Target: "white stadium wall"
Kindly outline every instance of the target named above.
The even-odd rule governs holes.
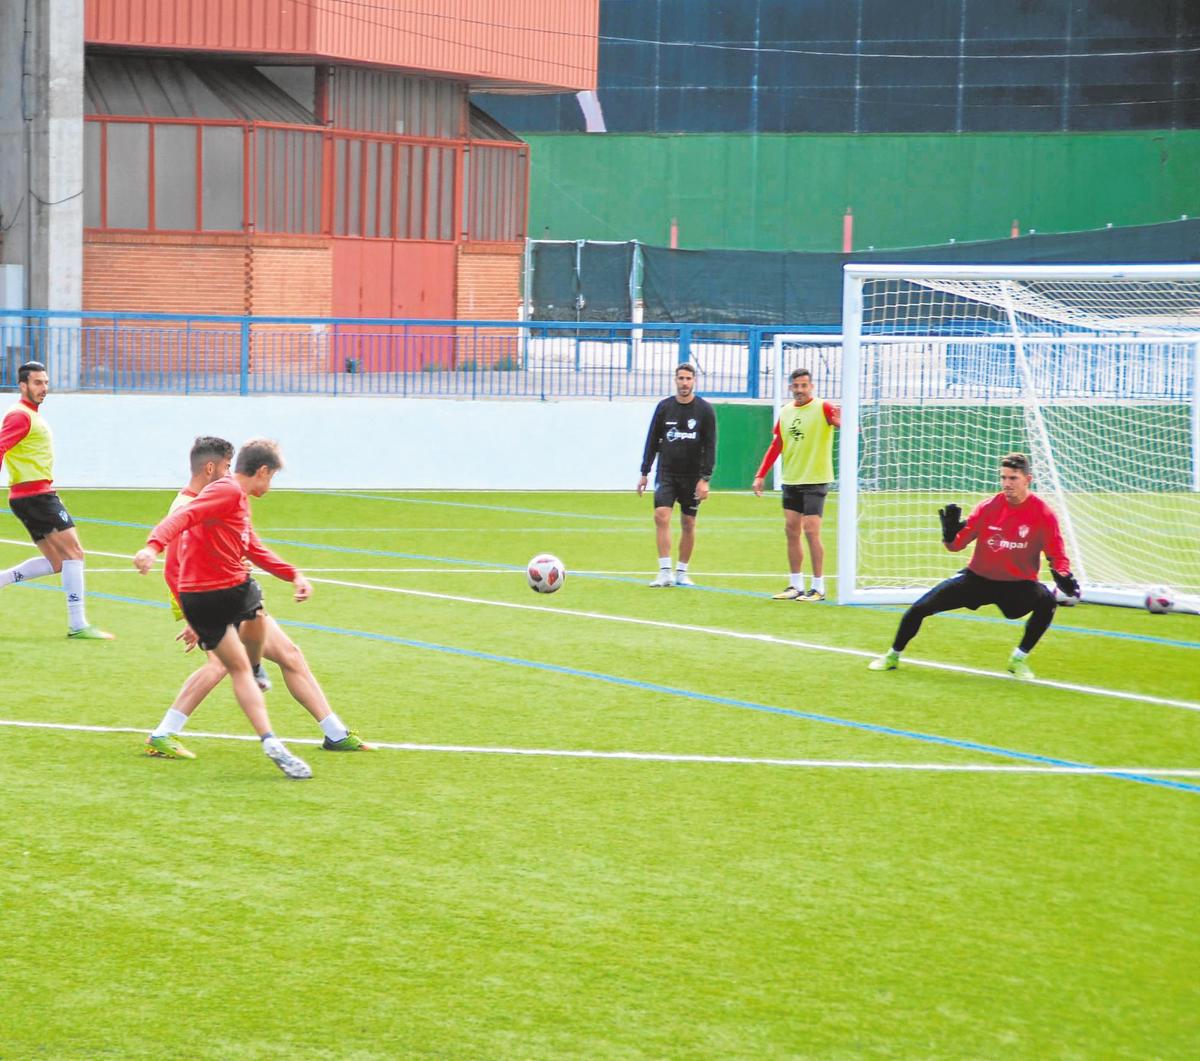
[[[176,488],[187,478],[187,453],[196,435],[211,434],[227,438],[236,445],[255,435],[280,441],[287,466],[277,479],[277,487],[310,489],[595,490],[632,489],[638,480],[643,441],[656,401],[484,402],[419,399],[336,397],[124,396],[51,393],[42,410],[54,433],[56,485],[65,488]]]

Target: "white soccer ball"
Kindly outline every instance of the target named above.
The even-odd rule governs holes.
[[[1146,609],[1153,614],[1165,614],[1173,610],[1175,603],[1175,593],[1171,588],[1163,586],[1157,586],[1147,589],[1144,600]]]
[[[547,594],[556,592],[563,584],[566,574],[564,565],[558,558],[550,554],[539,554],[531,559],[527,565],[527,580],[530,587],[534,592]]]

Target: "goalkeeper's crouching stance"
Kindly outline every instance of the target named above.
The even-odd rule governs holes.
[[[959,552],[974,540],[975,548],[969,563],[960,573],[940,583],[915,602],[902,617],[891,650],[870,663],[870,670],[892,670],[899,666],[900,656],[927,616],[960,608],[974,609],[994,603],[1009,620],[1029,615],[1022,640],[1009,659],[1008,670],[1019,679],[1031,679],[1035,676],[1025,659],[1053,621],[1057,605],[1053,593],[1038,580],[1041,555],[1045,553],[1055,582],[1063,594],[1079,598],[1080,586],[1071,572],[1057,516],[1049,505],[1031,491],[1032,474],[1027,456],[1011,452],[1000,461],[1001,492],[976,506],[964,524],[960,507],[952,504],[939,511],[944,543],[949,552]]]

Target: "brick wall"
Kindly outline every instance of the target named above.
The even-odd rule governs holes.
[[[88,233],[84,243],[83,308],[91,310],[115,310],[194,313],[328,316],[331,311],[332,265],[328,240],[221,237]]]
[[[492,320],[513,320],[517,318],[522,295],[523,244],[461,244],[458,249],[456,297],[456,316],[461,319]],[[458,364],[498,365],[515,366],[519,361],[519,332],[515,329],[489,329],[477,335],[464,329],[458,334],[456,356]]]
[[[83,309],[232,315],[327,316],[331,314],[332,256],[328,240],[228,237],[89,233],[84,244]],[[178,324],[122,333],[95,323],[84,331],[82,369],[93,385],[104,385],[109,378],[147,378],[157,373],[168,379],[182,378],[187,372],[240,372],[241,336],[235,324]],[[327,355],[307,325],[279,326],[254,330],[249,365],[254,372],[308,371],[323,368]]]
[[[524,249],[522,244],[461,244],[459,248],[456,317],[467,319],[511,320],[516,318],[522,295],[522,274]]]

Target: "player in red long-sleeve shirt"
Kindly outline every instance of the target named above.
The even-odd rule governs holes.
[[[1057,607],[1053,593],[1038,580],[1041,555],[1046,554],[1055,583],[1064,594],[1079,598],[1080,586],[1072,574],[1056,514],[1045,501],[1031,492],[1032,474],[1027,456],[1011,452],[1000,461],[1001,492],[976,506],[963,524],[957,504],[940,510],[944,543],[950,552],[959,552],[974,540],[975,550],[966,568],[927,592],[904,613],[891,649],[870,664],[870,670],[895,670],[901,653],[917,632],[926,616],[960,608],[977,609],[986,604],[995,604],[1009,620],[1030,614],[1021,642],[1008,661],[1008,671],[1026,681],[1035,676],[1025,660],[1050,625]]]
[[[332,751],[369,751],[373,748],[346,726],[332,708],[299,647],[290,639],[273,617],[262,612],[257,619],[240,623],[237,630],[253,664],[259,653],[280,666],[288,689],[318,724],[324,736],[322,749]],[[188,677],[160,723],[145,740],[145,752],[150,756],[175,760],[196,758],[178,739],[194,710],[228,673],[216,654],[209,650],[205,663]],[[193,501],[210,483],[228,477],[234,447],[224,439],[203,435],[195,440],[189,455],[191,478],[172,504],[169,515]],[[170,590],[177,620],[184,616],[178,604],[181,557],[187,536],[185,531],[165,553],[164,577]],[[189,625],[179,637],[191,652],[199,638]],[[254,668],[256,683],[265,691],[271,687],[261,666]]]
[[[283,462],[276,442],[254,438],[240,448],[232,477],[219,479],[204,487],[192,501],[164,519],[149,535],[146,546],[135,555],[134,564],[143,575],[149,572],[158,554],[178,539],[178,584],[173,587],[188,623],[204,649],[214,652],[229,674],[236,699],[262,741],[263,750],[290,779],[311,778],[311,768],[284,746],[272,731],[263,696],[237,628],[263,613],[262,592],[243,564],[244,557],[295,587],[295,600],[304,602],[311,594],[311,586],[298,570],[261,544],[251,524],[248,498],[265,496]]]

